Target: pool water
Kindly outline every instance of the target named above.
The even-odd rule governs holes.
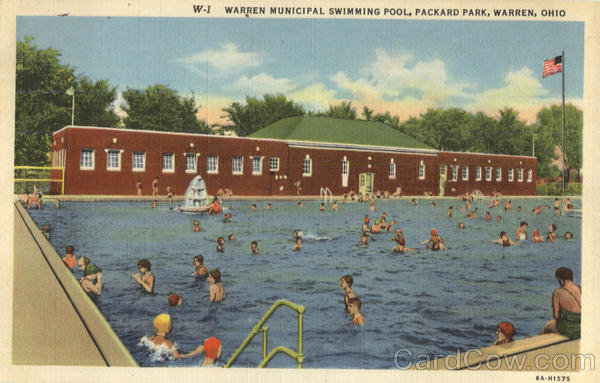
[[[395,368],[394,355],[398,349],[408,349],[397,356],[400,365],[419,360],[419,355],[444,355],[493,344],[497,323],[506,319],[515,325],[517,338],[536,335],[551,317],[551,292],[558,287],[553,273],[558,266],[573,268],[575,283],[580,284],[581,266],[581,219],[556,215],[552,208],[535,217],[531,212],[536,204],[552,206],[552,199],[513,199],[514,210],[490,209],[492,216],[502,216],[501,223],[483,220],[488,201],[475,202],[481,217],[466,219],[459,200],[436,200],[436,208],[429,205],[430,200],[421,199],[416,207],[406,200],[376,201],[377,212],[368,211],[368,204],[342,203],[338,212],[320,212],[317,201],[304,202],[303,209],[294,202],[274,202],[271,211],[264,210],[266,202],[256,202],[259,211],[251,211],[252,201],[225,202],[225,206],[231,205],[232,223],[222,223],[222,216],[193,216],[174,212],[167,203],[160,203],[157,209],[151,209],[146,202],[64,202],[59,210],[51,206],[41,211],[29,211],[38,225],[52,225],[51,242],[62,257],[66,245],[75,245],[77,257],[86,256],[103,270],[104,291],[94,302],[140,366],[200,366],[202,357],[172,361],[156,361],[140,343],[141,338],[154,332],[152,319],[161,312],[170,313],[173,323],[170,338],[186,353],[211,336],[219,337],[223,344],[223,361],[230,357],[262,316],[277,299],[286,299],[305,306],[304,329],[305,368]],[[367,248],[358,247],[360,228],[366,214],[373,220],[385,212],[403,230],[407,246],[421,248],[417,253],[393,254],[392,233],[379,234]],[[297,314],[283,306],[269,321],[269,350],[281,344],[296,350]],[[525,240],[520,247],[504,247],[490,242],[505,230],[512,240],[521,220],[527,220],[529,236],[537,228],[544,237],[550,223],[558,225],[559,242],[536,244]],[[227,298],[222,304],[208,304],[208,283],[194,278],[192,259],[197,254],[204,255],[207,269],[220,268]],[[354,276],[354,289],[361,300],[365,327],[353,326],[344,310],[343,297],[338,281],[345,273]],[[145,295],[131,276],[137,269],[137,260],[149,258],[156,279],[155,295]],[[256,367],[262,358],[260,334],[237,360],[235,367]],[[449,248],[443,252],[431,252],[419,244],[435,226]],[[293,252],[293,230],[301,229],[307,237],[300,252]],[[268,366],[295,368],[295,362],[281,353]],[[216,253],[216,239],[235,233],[235,241],[226,241],[224,253]],[[183,297],[183,305],[176,307],[168,306],[167,296],[175,292]],[[259,242],[260,255],[250,255],[250,244],[254,240]],[[199,220],[204,232],[191,232],[193,219]],[[574,234],[574,240],[566,241],[561,238],[567,230]],[[454,207],[453,218],[445,217],[449,205]],[[466,229],[458,230],[457,222],[465,222]],[[575,208],[581,208],[581,201],[575,200]],[[522,212],[515,211],[518,205],[524,206]]]

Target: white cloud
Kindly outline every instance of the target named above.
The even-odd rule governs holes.
[[[290,79],[282,78],[279,79],[265,73],[260,73],[250,78],[246,76],[243,76],[233,83],[224,87],[225,90],[233,91],[237,93],[241,93],[245,95],[254,96],[261,96],[267,93],[271,94],[276,93],[287,93],[295,89],[297,86],[293,84]]]
[[[324,111],[331,105],[339,103],[342,99],[336,99],[334,90],[327,89],[323,83],[318,83],[306,87],[288,95],[288,99],[290,99],[297,103],[303,104],[308,110],[315,111]]]
[[[232,43],[222,44],[220,49],[212,50],[208,49],[191,56],[175,60],[175,62],[182,64],[195,73],[203,74],[214,73],[213,71],[224,73],[233,73],[245,69],[259,66],[264,62],[264,58],[258,52],[241,52],[235,44]]]

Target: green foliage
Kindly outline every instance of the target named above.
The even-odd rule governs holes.
[[[369,107],[365,106],[364,105],[362,115],[365,120],[370,122],[373,116],[373,110],[368,108]]]
[[[357,114],[356,109],[352,106],[351,102],[342,101],[339,105],[330,105],[329,109],[324,113],[320,113],[316,116],[323,117],[342,119],[348,119],[353,120],[357,118]]]
[[[536,186],[536,195],[558,196],[562,195],[562,182],[552,182],[550,183],[541,184]],[[578,196],[582,195],[582,184],[573,182],[574,183],[567,183],[565,186],[565,195],[572,196]]]
[[[232,123],[234,129],[239,136],[246,136],[275,122],[285,118],[305,115],[304,109],[299,105],[289,100],[282,94],[271,95],[266,93],[262,100],[252,97],[246,97],[246,106],[236,102],[232,103],[229,107],[224,108],[225,115]]]
[[[193,97],[185,98],[178,95],[176,91],[163,85],[153,85],[144,90],[140,90],[128,88],[122,95],[127,104],[122,104],[122,108],[128,115],[124,120],[126,127],[131,129],[165,131],[195,133],[209,133],[210,131],[205,122],[198,119],[196,115],[197,109]]]
[[[116,97],[116,89],[109,86],[105,79],[94,83],[84,77],[78,78],[74,73],[74,69],[59,63],[60,52],[53,49],[40,49],[32,44],[33,38],[28,36],[22,41],[17,41],[16,69],[15,154],[15,165],[48,165],[50,161],[51,136],[53,132],[71,123],[72,97],[64,93],[72,86],[75,90],[75,123],[83,125],[112,125],[119,120],[109,108]]]

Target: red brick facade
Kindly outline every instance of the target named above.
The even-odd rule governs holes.
[[[151,185],[154,178],[159,176],[159,195],[165,195],[167,185],[172,185],[176,195],[182,195],[193,177],[199,174],[205,179],[209,194],[214,194],[219,187],[230,188],[235,195],[261,196],[266,195],[281,196],[297,194],[296,182],[300,181],[302,195],[319,195],[321,187],[330,189],[335,196],[351,191],[368,190],[358,184],[361,177],[373,191],[386,190],[392,193],[401,185],[404,195],[440,194],[440,165],[447,165],[447,180],[443,185],[444,195],[457,195],[477,188],[487,195],[495,190],[507,195],[535,195],[536,158],[532,157],[440,152],[434,150],[387,148],[339,144],[328,144],[176,133],[71,126],[54,133],[52,147],[52,165],[65,167],[65,194],[114,195],[135,195],[138,179],[143,185],[143,195],[151,195]],[[451,165],[457,165],[458,180],[451,180]],[[492,180],[486,181],[486,167],[492,167]],[[482,167],[482,180],[476,180],[476,167]],[[467,178],[463,180],[462,168],[469,166]],[[518,181],[518,169],[523,169],[523,181]],[[496,181],[496,170],[501,167],[501,179]],[[208,162],[218,167],[208,172]],[[509,180],[509,169],[514,169],[513,180]],[[54,183],[52,192],[57,192],[61,186]],[[275,165],[276,158],[279,167],[270,171],[270,165]],[[134,170],[134,155],[138,168]],[[60,177],[54,171],[51,177]],[[112,160],[109,168],[109,151]]]

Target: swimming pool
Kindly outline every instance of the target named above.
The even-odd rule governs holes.
[[[168,203],[160,203],[158,209],[149,209],[146,202],[64,202],[59,210],[52,207],[29,212],[39,225],[52,224],[51,242],[61,256],[67,244],[75,245],[77,257],[86,255],[103,270],[104,292],[94,302],[140,366],[200,366],[201,358],[162,362],[153,361],[139,341],[145,335],[153,333],[152,318],[162,312],[170,313],[173,319],[171,337],[183,351],[190,351],[209,336],[218,336],[223,343],[223,359],[227,360],[276,299],[286,299],[305,306],[304,329],[305,368],[394,368],[394,352],[406,348],[413,354],[401,353],[398,361],[416,360],[419,354],[444,355],[492,344],[497,323],[508,319],[516,326],[517,338],[536,335],[551,316],[550,293],[557,287],[553,271],[561,265],[574,269],[575,283],[580,284],[581,256],[581,219],[556,216],[552,208],[537,216],[530,214],[535,204],[552,205],[551,199],[513,199],[513,207],[523,206],[522,212],[491,209],[492,216],[502,215],[502,222],[465,219],[458,200],[436,200],[436,208],[422,198],[416,207],[406,200],[376,201],[377,212],[369,212],[367,204],[341,204],[338,212],[320,212],[317,201],[304,202],[305,207],[299,209],[294,202],[272,202],[273,210],[264,211],[265,202],[256,202],[259,211],[251,211],[252,201],[232,201],[232,223],[224,224],[221,217],[184,215],[170,210]],[[390,233],[381,234],[366,248],[356,247],[363,217],[378,218],[383,211],[402,229],[409,247],[422,247],[417,243],[428,238],[429,229],[436,227],[449,249],[438,253],[423,250],[407,255],[393,254]],[[529,222],[528,233],[538,228],[543,235],[550,223],[556,224],[561,238],[565,231],[574,232],[575,240],[536,244],[528,241],[521,247],[504,248],[491,243],[503,229],[512,239],[521,220]],[[269,321],[269,349],[281,345],[296,349],[296,314],[283,307]],[[192,257],[203,253],[207,268],[220,268],[227,298],[223,304],[208,304],[208,285],[193,276]],[[354,275],[354,289],[361,299],[365,325],[361,328],[353,326],[344,311],[343,294],[336,281],[344,274]],[[140,258],[149,258],[156,279],[155,296],[145,295],[131,277]],[[260,360],[262,340],[258,336],[233,367],[256,367]],[[300,252],[292,252],[292,231],[302,229],[307,237]],[[235,241],[226,241],[224,254],[215,251],[217,237],[230,234],[235,233]],[[269,366],[295,368],[295,362],[280,354]],[[178,307],[169,307],[166,297],[173,292],[183,295],[184,303]],[[260,255],[250,256],[251,240],[259,241]],[[198,219],[205,232],[193,233],[191,229],[193,219]],[[488,210],[486,201],[475,203],[482,215]],[[454,206],[454,218],[445,217],[448,206]],[[458,230],[457,222],[465,222],[466,230]],[[581,201],[575,200],[575,208],[581,208]]]

